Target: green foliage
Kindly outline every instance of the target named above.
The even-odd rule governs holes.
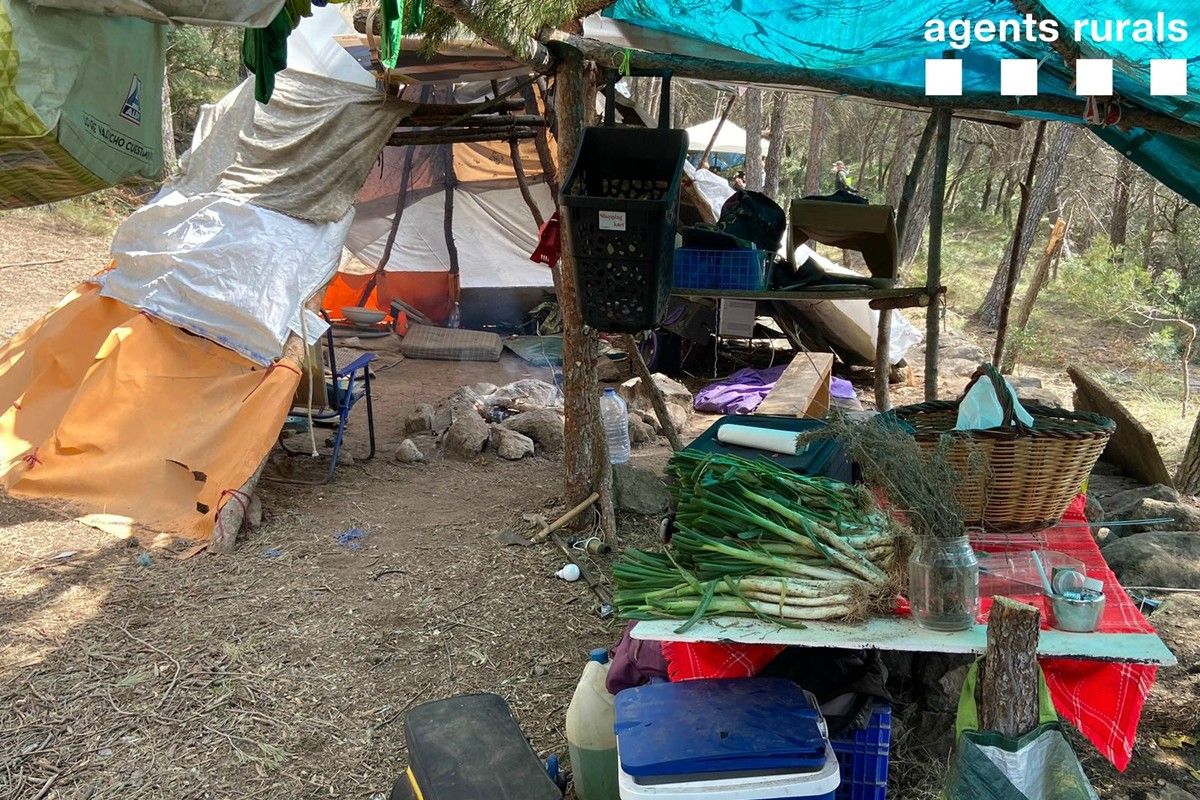
[[[189,145],[201,105],[217,101],[241,80],[241,53],[242,30],[233,28],[207,28],[185,25],[169,29],[167,59],[172,111],[177,146],[181,151]]]
[[[489,0],[476,6],[482,16],[477,33],[485,39],[510,40],[518,36],[535,37],[543,28],[555,27],[581,16],[581,12],[594,5],[583,0]],[[452,16],[428,0],[424,0],[426,12],[421,32],[425,38],[423,52],[431,56],[442,43],[454,38],[476,38],[473,34],[466,32]],[[406,0],[405,15],[410,13],[414,0]]]
[[[1121,252],[1115,250],[1106,243],[1098,243],[1081,255],[1062,265],[1059,281],[1051,285],[1048,295],[1052,301],[1068,304],[1081,316],[1100,322],[1112,321],[1127,315],[1133,308],[1160,305],[1154,301],[1162,294],[1160,288],[1154,285],[1149,274],[1142,266],[1123,259]]]

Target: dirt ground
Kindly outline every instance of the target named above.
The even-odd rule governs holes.
[[[620,624],[599,619],[587,588],[553,578],[564,557],[552,546],[506,547],[496,537],[504,529],[529,531],[522,514],[553,516],[560,507],[561,461],[540,456],[509,464],[486,455],[474,463],[443,461],[405,467],[391,460],[405,414],[418,402],[435,402],[463,384],[545,375],[508,357],[498,364],[451,364],[407,361],[379,371],[375,389],[380,452],[375,460],[342,467],[326,488],[264,483],[265,524],[245,537],[234,555],[176,559],[183,546],[155,550],[88,528],[52,510],[7,498],[0,500],[0,798],[205,798],[384,798],[405,764],[403,714],[415,703],[467,692],[497,692],[508,700],[539,756],[566,755],[564,714],[588,649],[615,643]],[[1134,767],[1120,776],[1079,745],[1102,796],[1140,800],[1170,784],[1200,793],[1200,759],[1195,742],[1200,684],[1200,602],[1181,595],[1154,616],[1182,665],[1163,672],[1147,707]],[[63,259],[47,265],[3,267],[0,313],[7,335],[20,329],[106,261],[107,240],[62,232],[40,217],[0,218],[0,263]],[[929,780],[897,782],[894,797],[933,797],[942,763],[897,761],[900,768],[920,771]],[[658,470],[667,456],[663,446],[636,449],[635,462]],[[647,521],[622,519],[625,540],[648,539]],[[356,527],[364,531],[357,550],[337,543],[337,534]],[[361,454],[366,428],[360,415],[352,431],[353,452]]]

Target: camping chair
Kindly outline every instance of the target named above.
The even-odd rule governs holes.
[[[310,354],[317,354],[316,369],[305,369],[301,387],[319,380],[324,384],[324,397],[314,392],[312,416],[313,424],[328,423],[335,428],[332,438],[332,452],[328,469],[320,480],[305,480],[270,476],[273,481],[317,485],[326,484],[332,479],[342,447],[351,410],[361,400],[365,400],[370,452],[361,460],[368,460],[374,456],[376,447],[371,389],[370,363],[377,359],[374,353],[363,353],[345,367],[338,368],[332,324],[324,336],[328,370],[320,368],[319,350],[311,347]],[[281,430],[279,445],[289,456],[304,455],[309,453],[289,448]],[[291,414],[308,416],[307,404],[297,402]],[[328,315],[322,311],[325,322],[330,323]],[[307,397],[307,392],[299,392],[298,396]]]

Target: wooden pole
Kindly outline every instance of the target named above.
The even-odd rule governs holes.
[[[524,169],[523,162],[518,141],[515,137],[509,140],[510,158],[513,163],[514,172],[520,192],[534,219],[536,225],[540,229],[545,220],[532,195]],[[493,94],[499,96],[499,86],[498,81],[492,80]]]
[[[879,310],[874,368],[874,392],[876,409],[881,412],[891,409],[889,378],[890,378],[890,348],[892,313],[890,309]]]
[[[401,173],[401,181],[394,210],[393,220],[380,261],[361,292],[357,302],[358,307],[365,306],[372,292],[377,286],[379,277],[385,270],[393,251],[396,238],[406,204],[410,182],[413,161],[415,156],[415,147],[409,146],[405,153]]]
[[[1060,250],[1064,239],[1067,227],[1067,220],[1061,216],[1053,225],[1047,244],[1016,315],[1015,326],[1018,330],[1023,330],[1029,322],[1037,297],[1049,274],[1051,264]]]
[[[1015,234],[1006,277],[1004,293],[999,310],[999,318],[992,363],[998,369],[1002,366],[1012,301],[1019,276],[1018,263],[1021,259],[1021,241],[1029,208],[1030,198],[1046,127],[1045,120],[1038,122],[1032,150],[1024,181],[1020,186],[1021,198],[1015,224]]]
[[[543,178],[549,187],[553,201],[557,204],[558,200],[558,186],[555,163],[551,151],[549,141],[549,124],[538,129],[534,140],[542,170]],[[522,96],[526,105],[526,110],[530,113],[540,113],[549,122],[550,110],[539,108],[538,100],[535,94],[533,86],[527,86],[522,89]],[[544,89],[544,84],[540,82],[538,86],[544,102],[546,95]]]
[[[565,502],[573,507],[594,492],[599,492],[602,535],[607,544],[615,544],[616,528],[612,497],[612,472],[601,422],[595,360],[599,351],[597,333],[583,324],[572,244],[569,207],[560,206],[561,255],[559,268],[558,297],[563,320],[563,375],[565,403]],[[556,78],[555,98],[560,185],[575,156],[594,103],[595,90],[583,60],[569,52],[560,60]]]
[[[674,451],[682,450],[682,445],[679,435],[669,415],[665,400],[661,391],[655,382],[632,335],[624,334],[621,338],[621,346],[626,352],[636,373],[646,388],[658,420]]]
[[[391,134],[386,143],[390,146],[428,145],[504,141],[512,139],[525,140],[536,138],[536,129],[528,126],[511,126],[505,127],[472,129],[458,128],[438,130],[407,130]]]
[[[720,132],[737,98],[736,92],[730,94],[729,99],[725,106],[712,135],[700,158],[699,165],[705,164],[718,138]]]
[[[929,222],[928,262],[926,288],[931,297],[936,297],[941,283],[941,259],[946,176],[950,150],[951,112],[947,109],[939,109],[934,112],[936,119],[936,140],[931,191],[932,192]],[[937,400],[938,395],[938,370],[940,330],[939,314],[941,305],[935,301],[928,306],[926,316],[925,401]]]
[[[1005,597],[996,597],[989,615],[987,630],[987,646],[978,685],[977,695],[980,729],[1015,738],[1025,734],[1037,727],[1039,718],[1039,689],[1037,653],[1040,619],[1040,612],[1036,607],[1017,602]]]
[[[458,182],[454,167],[453,145],[445,144],[440,147],[443,170],[444,184],[444,212],[443,231],[449,262],[449,274],[451,298],[453,302],[449,324],[453,327],[458,327],[461,321],[459,308],[460,290],[459,280],[460,270],[459,258],[453,230],[454,193]]]

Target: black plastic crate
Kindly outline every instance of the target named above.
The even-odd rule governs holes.
[[[688,142],[686,131],[661,129],[592,127],[585,130],[577,157],[560,194],[567,210],[583,321],[599,331],[629,333],[650,329],[661,322],[672,287],[673,265],[681,180]]]

